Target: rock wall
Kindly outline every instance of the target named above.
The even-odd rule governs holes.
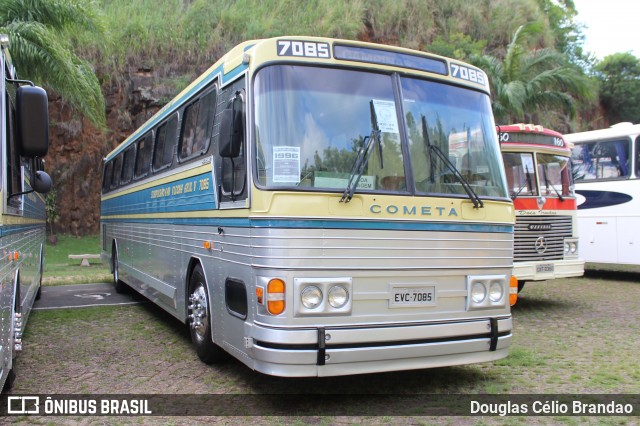
[[[177,90],[164,83],[172,76],[166,73],[162,75],[147,67],[133,69],[118,83],[113,83],[104,89],[106,102],[107,128],[104,132],[99,130],[67,105],[61,98],[49,92],[50,136],[50,151],[45,159],[47,171],[52,177],[58,216],[53,226],[54,232],[80,236],[99,233],[102,159],[137,128],[162,107],[163,103],[172,98]],[[176,71],[170,73],[175,77]]]

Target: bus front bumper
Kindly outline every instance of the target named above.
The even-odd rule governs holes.
[[[512,321],[511,316],[496,318],[433,324],[391,325],[372,327],[309,328],[299,329],[270,327],[256,324],[248,326],[251,336],[245,339],[247,351],[252,359],[251,368],[266,374],[289,377],[318,376],[332,376],[440,367],[490,361],[506,357],[511,340]]]

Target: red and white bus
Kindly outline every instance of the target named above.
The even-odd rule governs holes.
[[[550,279],[580,276],[584,274],[584,261],[579,258],[577,223],[577,206],[571,167],[571,148],[560,133],[538,125],[526,124],[516,124],[497,127],[509,190],[516,212],[516,224],[514,232],[514,266],[513,275],[518,279],[518,292],[527,281],[542,281]]]

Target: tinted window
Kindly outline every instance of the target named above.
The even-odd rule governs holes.
[[[135,155],[136,146],[135,145],[128,148],[124,153],[123,167],[122,170],[121,184],[126,184],[130,182],[133,176]]]
[[[188,106],[185,110],[182,126],[182,136],[180,150],[180,158],[183,159],[199,155],[207,151],[210,144],[212,125],[215,109],[216,92],[212,91],[196,102]]]
[[[153,168],[157,170],[171,165],[175,146],[177,141],[176,137],[177,125],[177,117],[175,116],[168,121],[159,126],[156,132],[156,137],[155,148],[153,158]]]
[[[112,172],[113,162],[107,162],[104,168],[102,189],[103,193],[107,192],[110,188],[110,186],[112,178]]]
[[[137,147],[137,153],[135,167],[135,177],[139,178],[143,177],[147,175],[150,169],[151,165],[151,157],[153,141],[151,132],[149,132],[138,142]]]
[[[112,174],[111,185],[112,189],[116,188],[119,184],[122,171],[122,153],[115,158]]]

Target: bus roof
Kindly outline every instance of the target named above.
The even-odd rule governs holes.
[[[576,143],[597,140],[609,139],[630,136],[640,135],[640,124],[635,124],[628,122],[621,122],[608,128],[582,132],[573,133],[564,135],[566,141]]]
[[[466,63],[437,55],[401,47],[349,40],[315,37],[291,36],[283,36],[267,39],[249,40],[239,44],[230,50],[121,143],[104,158],[106,162],[124,150],[133,141],[150,130],[178,110],[196,94],[207,87],[219,77],[220,86],[224,86],[238,78],[250,67],[258,67],[263,64],[277,61],[319,63],[374,69],[396,70],[401,69],[405,72],[414,72],[425,76],[436,75],[443,80],[489,93],[489,86],[485,72]],[[306,55],[305,49],[289,55],[285,54],[283,43],[324,44],[330,46],[328,57]],[[400,54],[399,59],[385,54],[389,52]],[[336,55],[336,47],[342,48],[340,55]]]

